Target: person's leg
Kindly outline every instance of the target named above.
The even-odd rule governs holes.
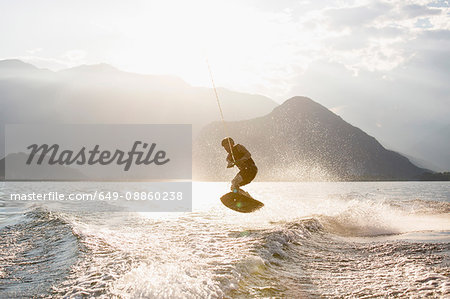
[[[256,166],[254,167],[250,167],[245,169],[241,171],[240,172],[242,179],[242,180],[239,186],[243,186],[248,184],[255,178],[257,173],[257,169]]]
[[[239,187],[240,187],[243,181],[244,180],[242,176],[241,171],[233,178],[233,180],[231,182],[231,191],[236,193],[237,192],[239,191]]]
[[[248,197],[252,198],[249,193],[240,188],[242,186],[249,184],[255,177],[257,172],[257,168],[255,167],[251,167],[240,171],[233,181],[235,181],[235,182],[234,186],[232,181],[232,191],[236,193],[237,192],[238,192]],[[239,175],[239,179],[235,179],[238,177]]]

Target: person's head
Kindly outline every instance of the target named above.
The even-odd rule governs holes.
[[[230,137],[227,137],[223,139],[221,143],[224,148],[227,152],[230,152],[231,151],[230,144],[231,146],[232,147],[233,147],[235,143],[234,144],[234,140]]]

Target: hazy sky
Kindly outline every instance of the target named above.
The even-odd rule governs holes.
[[[423,143],[429,143],[436,148],[444,146],[450,149],[449,143],[435,145],[440,140],[449,139],[450,91],[450,8],[449,1],[371,1],[244,0],[228,1],[197,0],[163,1],[113,1],[109,0],[43,1],[0,0],[0,58],[20,58],[41,67],[60,69],[81,64],[105,62],[124,70],[142,73],[178,75],[193,85],[210,85],[205,59],[209,58],[217,84],[236,90],[267,95],[280,102],[294,95],[306,95],[330,108],[350,122],[378,138],[387,146],[426,159],[430,156],[442,156],[435,164],[446,159],[445,154],[433,152],[424,153]]]

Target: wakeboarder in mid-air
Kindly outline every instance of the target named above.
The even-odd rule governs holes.
[[[231,183],[231,191],[220,198],[221,202],[227,207],[235,211],[243,213],[251,213],[263,207],[263,203],[255,199],[239,187],[249,184],[255,177],[258,170],[252,158],[250,153],[243,145],[235,144],[234,140],[230,137],[227,137],[222,140],[221,144],[228,153],[226,160],[228,164],[227,168],[238,166],[239,172],[234,178]],[[211,70],[208,61],[207,62],[211,80],[220,114],[221,120],[223,124],[225,133],[227,132],[226,125],[218,94],[216,89]]]
[[[231,182],[231,191],[235,193],[239,193],[251,198],[252,198],[249,194],[239,187],[249,184],[256,176],[258,170],[253,159],[251,158],[251,154],[243,145],[239,144],[235,144],[234,140],[230,137],[228,137],[223,139],[221,144],[228,153],[226,160],[228,162],[227,169],[236,166],[240,170]]]

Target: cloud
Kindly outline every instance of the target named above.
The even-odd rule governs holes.
[[[339,105],[341,106],[336,106],[329,109],[329,110],[338,115],[340,115],[346,107],[346,105]]]
[[[22,56],[1,57],[0,60],[7,59],[18,59],[31,64],[39,68],[50,69],[55,71],[56,70],[60,70],[71,66],[71,64],[66,61],[58,59],[51,58],[38,56],[34,55],[26,55]]]
[[[418,19],[414,25],[416,26],[414,27],[425,28],[431,28],[434,26],[431,23],[429,18],[420,18],[422,19]]]
[[[402,10],[409,18],[413,18],[418,17],[432,15],[437,15],[441,14],[442,10],[440,9],[430,8],[426,6],[415,4],[411,4],[403,7]]]
[[[435,0],[437,1],[433,1],[428,4],[429,7],[450,7],[450,1],[446,0]]]
[[[381,141],[384,146],[410,155],[431,162],[437,166],[436,170],[450,170],[450,142],[448,135],[450,108],[448,104],[450,91],[449,79],[450,59],[448,50],[450,46],[450,30],[425,30],[417,34],[410,40],[405,40],[397,46],[411,56],[396,67],[389,70],[375,69],[371,71],[361,66],[356,77],[345,61],[336,61],[332,62],[325,59],[318,60],[310,64],[309,68],[296,78],[294,86],[288,96],[299,95],[307,95],[339,113],[344,119],[361,128]],[[344,105],[345,109],[338,109]]]
[[[67,51],[62,55],[62,57],[67,59],[72,62],[78,62],[82,61],[86,58],[87,54],[85,50],[75,49]]]
[[[36,48],[32,49],[26,51],[31,54],[32,55],[33,55],[37,53],[42,51],[44,49],[40,48]]]
[[[393,7],[392,5],[385,3],[378,2],[374,2],[369,5],[351,7],[337,8],[333,8],[325,10],[324,14],[329,18],[330,29],[332,30],[337,28],[340,29],[344,27],[352,27],[361,26],[372,22],[378,17],[388,13]]]

